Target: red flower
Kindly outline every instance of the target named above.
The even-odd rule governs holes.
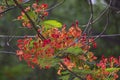
[[[93,42],[93,48],[97,48],[97,43],[95,42]]]
[[[43,41],[43,47],[50,43],[52,41],[49,39],[47,39]]]
[[[87,80],[94,80],[92,76],[91,76],[89,73],[86,77]]]
[[[48,4],[41,4],[41,6],[40,7],[45,9],[48,8]]]
[[[24,54],[24,56],[23,54],[24,60],[28,60],[29,61],[32,57],[32,55],[27,53],[28,54]]]
[[[19,55],[23,55],[23,51],[21,50],[17,50],[16,53],[16,55],[21,56]]]
[[[23,49],[24,47],[24,45],[19,43],[17,45],[19,49]]]
[[[48,16],[48,12],[45,11],[43,14],[44,16]]]
[[[37,8],[39,6],[35,3],[33,3],[32,7],[35,8]]]
[[[38,62],[37,58],[33,58],[32,61],[34,64],[38,64]]]
[[[16,51],[16,55],[20,56],[19,57],[20,62],[22,59],[23,54],[24,54],[22,50],[18,50]]]
[[[48,54],[49,54],[53,55],[54,53],[54,49],[52,48],[48,48],[47,50]]]
[[[114,77],[114,79],[117,79],[119,77],[115,72]]]
[[[50,35],[54,38],[59,38],[59,35],[57,34],[52,34]]]

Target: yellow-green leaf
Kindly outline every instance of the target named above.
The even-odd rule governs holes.
[[[84,51],[80,48],[76,46],[77,47],[72,47],[68,48],[65,52],[76,55],[82,54],[83,52]]]
[[[120,68],[107,68],[106,71],[111,72],[118,70],[120,70]]]
[[[62,26],[63,25],[59,22],[55,20],[45,20],[47,21],[43,21],[42,24],[45,28],[46,29],[57,28],[61,28]]]

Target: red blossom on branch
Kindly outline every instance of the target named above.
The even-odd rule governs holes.
[[[102,58],[98,63],[94,63],[97,58],[89,49],[90,49],[92,45],[93,48],[97,48],[97,43],[93,40],[95,39],[90,37],[88,38],[86,33],[83,34],[83,33],[79,25],[78,21],[77,21],[71,25],[67,31],[66,26],[67,25],[62,25],[64,26],[60,29],[54,27],[46,30],[45,27],[47,26],[41,26],[40,24],[40,28],[37,29],[38,33],[42,33],[42,35],[46,38],[43,40],[39,39],[37,35],[35,38],[29,38],[25,37],[24,39],[20,39],[17,41],[18,43],[17,45],[19,49],[16,52],[20,60],[25,60],[29,66],[31,66],[33,69],[35,65],[36,65],[42,68],[48,69],[54,65],[55,64],[55,60],[57,65],[59,65],[58,73],[60,76],[63,70],[67,70],[71,72],[75,68],[77,68],[79,70],[90,70],[93,72],[91,73],[83,73],[83,75],[86,79],[87,80],[95,80],[98,78],[100,78],[102,80],[106,78],[109,74],[112,79],[117,79],[119,75],[115,74],[119,71],[117,69],[112,72],[114,73],[112,76],[109,70],[110,69],[115,67],[117,66],[115,65],[120,66],[120,56],[119,59],[118,59],[114,57],[106,58],[103,55]],[[43,22],[45,16],[48,16],[48,12],[45,10],[48,8],[48,4],[38,4],[38,0],[36,0],[36,3],[32,4],[32,8],[30,7],[26,7],[24,12],[32,14],[31,18],[35,21],[38,20],[33,16],[37,15],[37,17],[40,16],[40,18]],[[29,20],[28,20],[23,12],[22,11],[20,16],[18,16],[18,20],[22,20],[23,21],[22,24],[23,26],[28,28],[32,28],[32,26]],[[91,65],[92,64],[95,66],[92,71],[91,69]],[[72,50],[69,51],[70,48],[74,50],[70,51]],[[68,53],[67,51],[68,49]],[[61,63],[62,61],[62,65]]]

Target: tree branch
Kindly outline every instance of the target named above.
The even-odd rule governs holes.
[[[12,6],[7,9],[1,12],[0,11],[0,15],[1,15],[15,8],[16,8],[16,6]]]
[[[16,55],[16,52],[12,52],[6,51],[0,51],[0,53],[7,54],[11,54],[9,55],[13,54],[11,55]]]
[[[110,11],[108,7],[107,15],[107,19],[106,24],[103,30],[94,40],[98,39],[106,30],[108,26],[109,22],[109,19]],[[108,5],[111,5],[112,1],[113,0],[110,0],[110,4]]]
[[[52,10],[53,9],[59,6],[65,2],[65,0],[62,0],[62,1],[55,5],[45,10],[46,11]]]
[[[83,34],[85,34],[88,29],[88,33],[89,33],[89,32],[88,28],[89,29],[90,26],[93,21],[93,7],[92,2],[93,1],[89,0],[90,7],[90,11],[91,11],[90,17],[86,26],[85,31],[84,29]]]
[[[59,63],[68,71],[73,75],[81,80],[86,80],[84,79],[83,78],[72,71],[68,69],[66,65],[62,62]]]

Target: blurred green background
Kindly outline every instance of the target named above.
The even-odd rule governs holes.
[[[33,35],[36,33],[32,30],[30,30],[23,28],[21,28],[21,26],[20,22],[14,20],[19,14],[20,16],[20,12],[17,7],[14,9],[6,13],[1,17],[0,18],[0,35],[8,35],[8,37],[0,37],[0,80],[58,80],[57,74],[56,73],[57,71],[53,68],[52,68],[48,70],[43,69],[41,70],[36,67],[35,69],[32,69],[28,66],[27,66],[26,62],[22,61],[21,62],[19,61],[17,56],[13,54],[9,53],[10,52],[15,52],[16,48],[17,50],[16,44],[16,40],[19,39],[14,37],[12,38],[9,36],[20,36],[29,35]],[[80,27],[84,30],[84,28],[85,27],[81,26],[87,23],[90,16],[90,8],[89,4],[87,0],[65,0],[61,5],[49,11],[49,16],[46,18],[50,19],[54,19],[59,21],[64,24],[68,24],[67,25],[68,28],[76,20],[80,21],[79,22]],[[117,57],[120,56],[119,49],[120,51],[120,36],[116,36],[112,37],[103,37],[96,40],[97,44],[97,48],[95,49],[91,49],[92,53],[93,51],[97,57],[100,58],[100,56],[104,54],[106,57],[113,56]],[[120,34],[120,15],[115,9],[111,8],[110,13],[110,19],[108,27],[104,33],[106,35],[116,34]],[[106,15],[104,15],[101,19],[94,24],[93,25],[92,34],[95,35],[99,34],[103,29],[106,23]],[[94,19],[104,10],[107,5],[104,1],[105,0],[96,0],[95,4],[93,5],[94,13]],[[49,4],[50,6],[51,7],[63,0],[43,0],[44,2]],[[9,41],[9,45],[8,43]]]

